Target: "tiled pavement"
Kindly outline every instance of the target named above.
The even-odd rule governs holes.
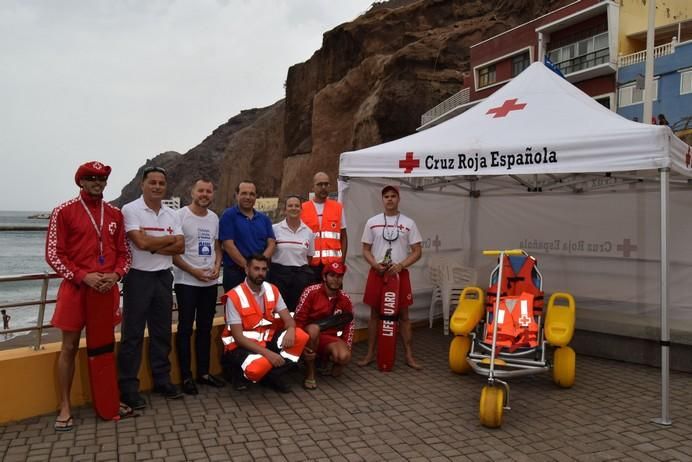
[[[116,423],[99,421],[88,406],[75,410],[76,430],[58,435],[52,430],[53,416],[44,416],[0,427],[0,459],[5,461],[28,460],[121,460],[163,460],[276,461],[326,460],[343,461],[412,460],[424,461],[547,460],[692,460],[692,374],[673,373],[671,396],[673,426],[663,428],[649,422],[660,415],[660,374],[658,369],[580,356],[577,360],[577,384],[567,391],[554,386],[548,373],[511,380],[511,411],[505,411],[505,421],[501,429],[491,430],[481,427],[478,420],[478,398],[485,379],[477,375],[457,376],[447,372],[447,341],[438,328],[415,330],[416,347],[426,369],[418,373],[398,363],[394,371],[386,375],[373,368],[350,367],[342,378],[321,378],[318,391],[302,390],[299,371],[289,374],[296,387],[286,396],[257,386],[245,392],[201,388],[201,395],[168,402],[156,395],[148,396],[150,406],[137,418]],[[364,352],[364,344],[355,347],[356,358]]]

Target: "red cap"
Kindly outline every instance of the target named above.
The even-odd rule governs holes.
[[[398,186],[392,185],[387,185],[382,188],[381,193],[382,197],[387,191],[391,190],[395,192],[398,196],[400,191]]]
[[[90,161],[79,166],[78,170],[75,174],[75,183],[81,187],[80,183],[80,179],[85,176],[92,175],[108,177],[111,172],[111,167],[104,164],[98,161]]]
[[[344,275],[346,271],[346,269],[345,265],[341,262],[336,261],[324,266],[322,273],[324,275],[326,275],[330,273],[334,273],[338,275]]]

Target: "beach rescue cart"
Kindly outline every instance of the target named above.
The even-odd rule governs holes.
[[[520,249],[505,250],[485,250],[484,255],[498,257],[498,264],[491,273],[487,292],[478,287],[468,287],[463,290],[450,322],[450,329],[455,335],[450,345],[449,364],[453,372],[463,374],[471,370],[489,379],[481,391],[479,410],[480,421],[483,426],[494,428],[501,426],[504,410],[509,410],[509,384],[503,379],[552,370],[553,382],[563,388],[570,388],[575,382],[576,354],[569,344],[573,336],[575,325],[575,301],[571,294],[558,292],[551,295],[546,307],[544,303],[543,280],[535,259]],[[549,349],[553,354],[549,360]]]

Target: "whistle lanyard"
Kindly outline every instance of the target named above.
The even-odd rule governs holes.
[[[395,232],[388,231],[387,217],[383,212],[384,228],[383,226],[382,236],[384,240],[388,242],[390,247],[392,242],[396,241],[399,237],[399,222],[400,214],[397,214],[394,226]]]
[[[103,248],[102,229],[104,221],[104,207],[103,200],[101,200],[100,207],[100,222],[98,226],[94,217],[88,208],[82,197],[80,195],[80,201],[90,220],[97,234],[99,251],[98,260],[99,264],[103,265],[105,260],[103,252]]]

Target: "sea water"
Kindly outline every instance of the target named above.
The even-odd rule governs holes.
[[[46,231],[41,229],[36,231],[0,231],[0,276],[4,276],[41,273],[54,271],[46,264],[44,256]],[[0,305],[18,302],[35,301],[40,300],[42,280],[21,282],[0,282]],[[0,211],[0,228],[4,226],[20,226],[45,227],[49,224],[47,219],[33,219],[27,218],[41,212],[27,211]],[[25,327],[36,326],[38,315],[38,305],[32,306],[9,308],[4,308],[11,317],[10,324],[11,329]],[[54,299],[60,282],[59,278],[49,282],[48,299]],[[44,323],[50,322],[54,305],[48,304],[44,317]],[[26,335],[26,333],[16,333],[14,334],[0,334],[0,342],[4,341],[19,335]]]

